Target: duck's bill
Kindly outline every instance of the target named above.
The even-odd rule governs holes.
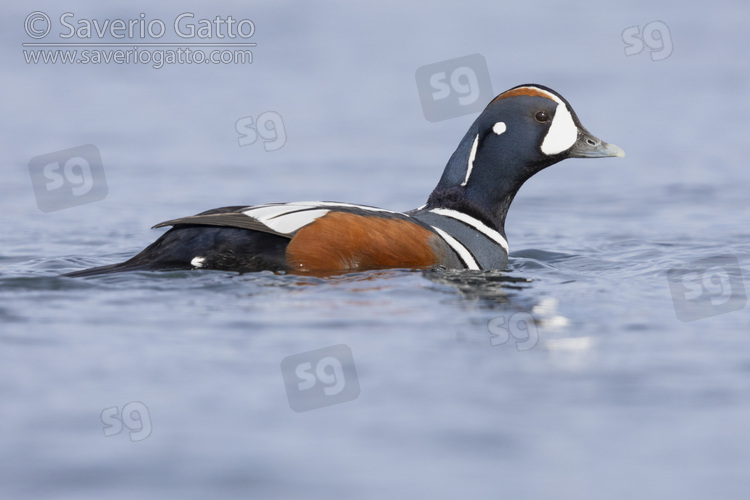
[[[615,145],[604,142],[586,131],[579,131],[578,138],[576,142],[568,152],[569,157],[578,158],[591,158],[614,157],[625,157],[625,153],[623,149]]]

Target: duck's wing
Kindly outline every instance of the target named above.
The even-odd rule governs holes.
[[[257,220],[242,213],[232,212],[227,213],[222,213],[202,214],[174,219],[162,222],[152,227],[151,229],[169,226],[188,225],[196,225],[226,227],[245,229],[262,232],[284,237],[291,239],[292,234],[280,232]]]
[[[290,203],[275,203],[253,206],[236,206],[217,208],[195,215],[164,221],[152,227],[155,228],[182,225],[196,225],[226,227],[245,229],[267,233],[292,239],[297,231],[330,212],[346,212],[371,215],[375,214],[388,217],[409,218],[404,214],[374,207],[336,202],[292,202]]]

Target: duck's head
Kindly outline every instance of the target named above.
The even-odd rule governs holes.
[[[442,207],[455,209],[472,214],[502,230],[509,205],[521,185],[534,174],[551,165],[567,158],[581,158],[624,157],[624,151],[617,146],[602,141],[586,130],[569,104],[561,95],[549,88],[535,84],[526,84],[512,88],[493,99],[472,125],[451,157],[436,188],[428,200],[428,208]]]

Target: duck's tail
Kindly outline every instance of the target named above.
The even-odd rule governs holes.
[[[130,261],[126,261],[124,262],[102,266],[95,267],[67,273],[60,275],[66,277],[86,277],[123,272],[143,270],[150,270],[152,267],[141,264],[135,264]]]
[[[197,268],[246,272],[265,270],[287,270],[285,251],[290,237],[240,228],[187,225],[179,225],[166,233],[138,254],[125,262],[65,273],[65,277],[84,277],[131,271],[188,270]]]

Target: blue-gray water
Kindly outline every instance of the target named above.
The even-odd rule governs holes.
[[[745,2],[721,1],[702,6],[659,2],[600,3],[498,2],[327,4],[287,6],[218,2],[207,8],[180,2],[128,2],[115,7],[84,1],[6,8],[2,20],[2,147],[0,279],[0,498],[613,498],[747,498],[750,482],[750,318],[746,304],[750,257],[747,144],[750,95]],[[220,206],[301,200],[338,200],[405,210],[422,204],[475,114],[434,122],[425,120],[415,80],[416,68],[476,53],[485,57],[495,94],[526,81],[548,85],[566,97],[590,132],[625,149],[626,159],[568,160],[537,175],[522,188],[507,219],[511,256],[508,273],[426,273],[404,270],[369,272],[324,279],[284,275],[207,272],[132,273],[88,279],[58,278],[62,272],[124,260],[165,231],[147,229],[158,222]],[[66,11],[81,19],[164,19],[168,29],[179,14],[193,11],[196,19],[230,15],[256,23],[252,65],[99,65],[25,64],[23,55],[24,21],[33,10],[45,11],[54,22]],[[28,171],[32,158],[88,144],[99,150],[108,189],[103,199],[60,210],[41,212]],[[341,360],[351,383],[355,370],[360,392],[322,408],[292,411],[281,362],[291,356],[344,344],[353,358]],[[236,122],[270,111],[282,117],[287,142],[267,152],[262,139],[240,148]],[[627,56],[623,33],[643,33],[648,30],[672,42],[669,58],[653,36],[641,53]],[[502,325],[520,325],[512,319],[529,319],[530,332],[503,337]],[[684,287],[668,280],[670,269],[682,276]]]

